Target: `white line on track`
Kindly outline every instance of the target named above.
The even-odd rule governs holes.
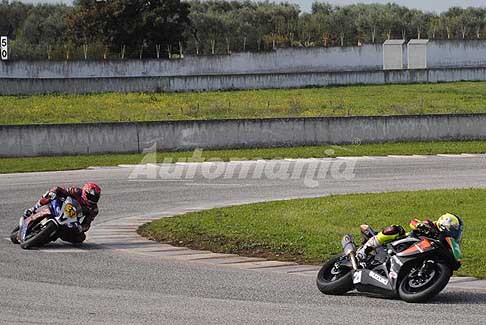
[[[89,251],[89,250],[78,249],[66,248],[57,248],[53,249],[49,248],[43,248],[39,249],[40,252],[51,253],[78,253],[82,252],[85,253]]]
[[[219,186],[223,187],[226,186],[230,186],[235,187],[233,186],[244,187],[251,186],[251,184],[225,183],[186,183],[183,185],[188,186],[193,186],[191,185],[198,186]]]
[[[336,157],[336,159],[347,160],[374,160],[375,158],[376,157],[366,156],[345,156],[341,157]]]
[[[191,178],[187,180],[183,179],[128,179],[128,181],[135,182],[178,182],[176,183],[185,182],[192,182]]]
[[[426,158],[422,156],[412,155],[403,156],[399,155],[389,155],[386,157],[397,159],[417,159]]]
[[[453,158],[463,158],[462,154],[437,154],[436,156],[440,157]]]

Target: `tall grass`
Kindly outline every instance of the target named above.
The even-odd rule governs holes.
[[[486,82],[461,82],[459,83],[403,85],[331,87],[325,88],[311,88],[287,90],[263,90],[179,93],[159,93],[155,94],[137,93],[123,94],[113,93],[86,95],[6,96],[0,96],[0,124],[62,123],[128,121],[173,120],[247,118],[339,116],[458,113],[473,113],[486,112]]]

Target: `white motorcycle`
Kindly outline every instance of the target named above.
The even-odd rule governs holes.
[[[70,228],[77,227],[83,222],[84,217],[82,213],[82,207],[73,197],[68,197],[64,200],[56,199],[46,205],[39,208],[36,213],[26,218],[20,217],[19,224],[12,232],[10,238],[13,243],[18,244],[24,249],[28,249],[34,247],[40,247],[51,242],[57,240],[59,231],[62,227],[66,227]]]

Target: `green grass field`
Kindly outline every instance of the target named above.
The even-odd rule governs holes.
[[[455,212],[462,216],[465,222],[465,230],[463,242],[464,266],[457,274],[474,276],[482,278],[486,278],[486,242],[484,238],[486,231],[486,190],[471,189],[390,193],[382,194],[360,194],[264,203],[230,207],[197,212],[171,218],[164,218],[140,227],[138,232],[144,236],[175,245],[226,253],[234,253],[249,256],[267,257],[272,259],[296,261],[303,263],[321,264],[324,260],[341,251],[340,240],[344,234],[351,233],[359,237],[359,224],[367,223],[378,229],[391,224],[400,224],[406,226],[411,218],[437,218],[446,211]]]
[[[460,82],[460,83],[338,87],[283,90],[261,90],[189,93],[129,94],[59,95],[37,96],[0,96],[0,124],[63,123],[91,122],[208,119],[245,118],[343,116],[358,115],[387,115],[457,113],[486,113],[486,82]]]
[[[202,159],[219,159],[224,161],[235,160],[273,159],[284,158],[314,158],[344,156],[361,156],[406,155],[419,154],[423,155],[440,154],[481,153],[486,153],[486,141],[466,141],[462,142],[440,142],[396,143],[357,145],[333,146],[316,146],[258,149],[222,150],[210,150],[202,152]],[[110,155],[92,155],[24,158],[0,158],[0,173],[81,169],[91,166],[115,166],[119,164],[136,164],[141,162],[145,155],[140,154],[112,154]],[[172,163],[182,159],[191,158],[194,152],[157,153],[156,162],[162,162],[166,159],[172,159]]]

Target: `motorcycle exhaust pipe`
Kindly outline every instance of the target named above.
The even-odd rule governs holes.
[[[343,238],[341,243],[344,251],[345,255],[348,256],[352,264],[353,269],[356,270],[358,269],[358,263],[356,257],[356,247],[354,243],[354,240],[352,235],[346,234]]]

